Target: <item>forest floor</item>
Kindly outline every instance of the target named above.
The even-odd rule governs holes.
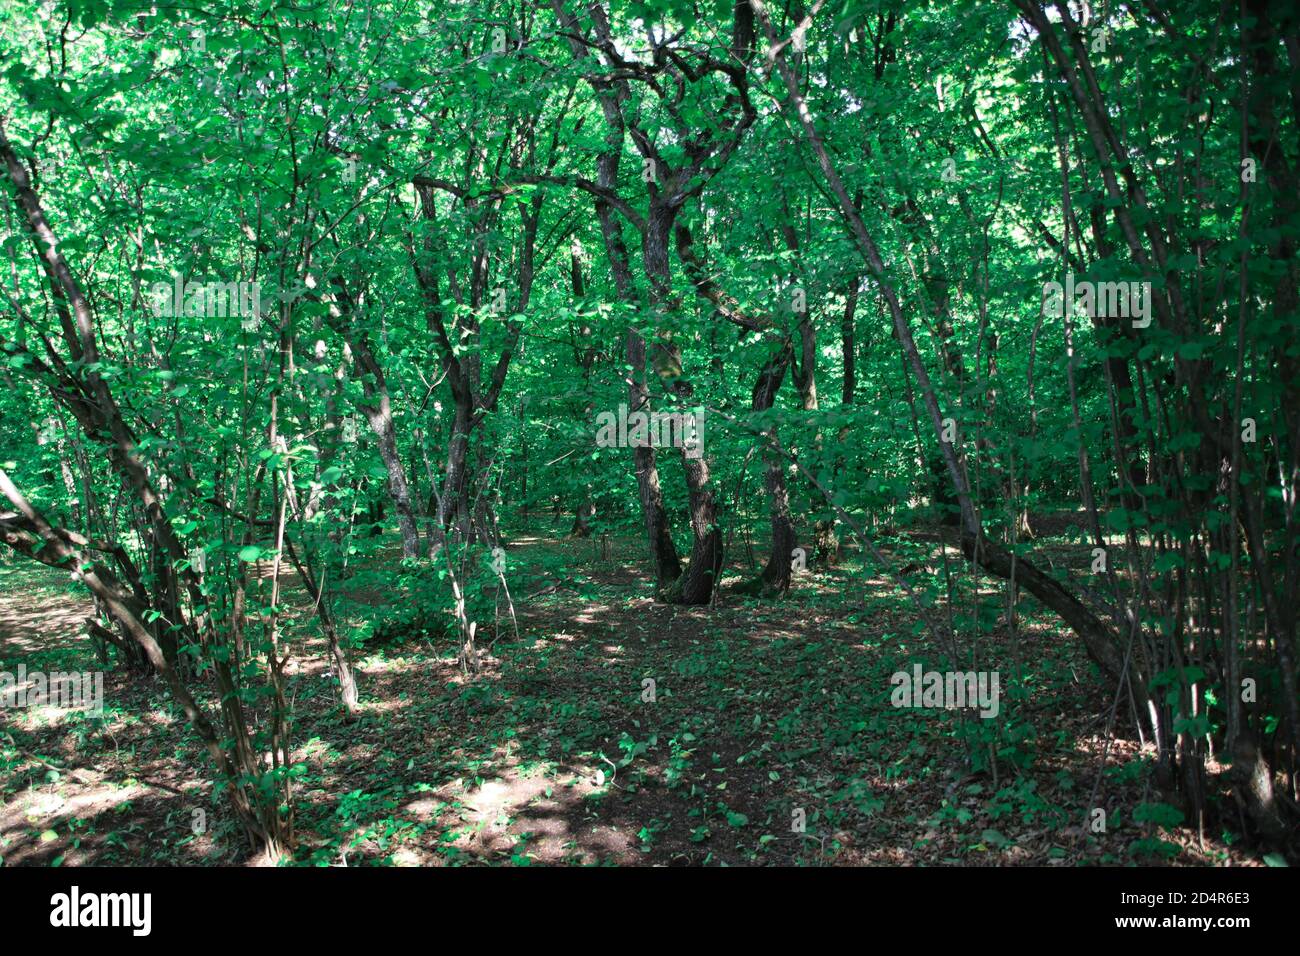
[[[368,647],[356,658],[364,712],[346,720],[301,588],[286,593],[304,619],[288,672],[295,713],[297,862],[319,865],[557,864],[1080,865],[1172,862],[1183,865],[1259,865],[1259,855],[1218,827],[1202,834],[1168,821],[1171,810],[1144,786],[1146,754],[1131,740],[1104,741],[1112,698],[1074,638],[1026,599],[1014,634],[1004,618],[989,623],[976,646],[978,667],[1002,675],[999,719],[981,721],[974,712],[892,707],[891,673],[946,668],[947,657],[917,625],[918,615],[893,583],[864,568],[851,552],[836,569],[803,572],[785,601],[762,601],[729,591],[742,577],[732,570],[715,607],[670,607],[652,601],[638,541],[575,541],[537,531],[514,535],[509,552],[518,627],[484,625],[482,670],[472,681],[460,675],[452,637]],[[206,760],[158,682],[109,671],[102,718],[51,709],[0,712],[0,859],[6,865],[152,864],[257,865],[209,781]],[[0,564],[0,669],[86,670],[94,659],[81,624],[91,605],[62,572]],[[893,538],[894,555],[917,563],[916,575],[943,575],[940,537],[922,533]],[[359,597],[382,615],[411,597],[377,588]],[[1093,806],[1106,809],[1106,832],[1083,832]],[[986,598],[996,599],[1002,584],[988,581]],[[967,641],[960,669],[973,669]]]

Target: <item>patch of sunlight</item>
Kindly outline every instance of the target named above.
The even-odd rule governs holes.
[[[92,817],[138,797],[145,792],[144,786],[139,784],[124,786],[105,784],[84,789],[71,795],[51,792],[33,793],[24,800],[17,801],[0,814],[0,832],[10,831],[17,823],[14,812],[21,806],[21,812],[29,824],[43,821],[47,825],[59,819],[75,817],[86,818]]]
[[[362,702],[358,706],[358,710],[363,713],[376,715],[383,714],[389,714],[412,707],[413,701],[409,698],[397,698],[392,700]]]

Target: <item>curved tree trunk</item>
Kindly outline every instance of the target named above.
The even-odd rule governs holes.
[[[1013,563],[1010,552],[986,538],[966,480],[964,467],[954,442],[942,441],[943,423],[937,394],[918,350],[898,296],[890,282],[879,250],[852,202],[809,113],[796,75],[781,53],[773,51],[774,60],[784,82],[789,98],[789,105],[805,135],[869,271],[887,303],[898,340],[916,378],[944,466],[957,499],[961,518],[963,552],[988,572],[1009,579],[1014,564],[1016,577],[1024,588],[1057,613],[1080,636],[1088,652],[1115,680],[1125,673],[1124,658],[1117,649],[1118,637],[1102,620],[1060,584],[1017,555]],[[778,41],[764,0],[749,0],[773,47]],[[1145,688],[1134,666],[1127,667],[1128,677],[1139,700],[1145,700]]]

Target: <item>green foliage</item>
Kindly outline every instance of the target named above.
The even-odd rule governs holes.
[[[760,28],[747,61],[734,4],[651,0],[522,8],[492,0],[373,5],[236,3],[228,9],[152,6],[128,0],[15,0],[0,12],[0,115],[17,175],[0,176],[6,284],[0,307],[0,466],[19,492],[0,500],[0,624],[23,629],[3,663],[102,667],[137,692],[153,667],[138,637],[146,632],[207,718],[168,736],[169,759],[234,767],[212,790],[252,806],[209,838],[169,835],[166,850],[223,858],[244,827],[297,861],[330,866],[347,852],[391,862],[422,841],[455,865],[484,821],[405,818],[406,800],[482,771],[500,749],[617,776],[580,797],[600,810],[669,793],[633,822],[636,849],[653,859],[817,861],[859,851],[845,834],[935,847],[943,838],[877,832],[891,814],[967,830],[938,860],[1026,849],[1012,825],[1065,827],[1090,789],[1138,791],[1158,759],[1131,749],[1085,775],[1079,741],[1130,734],[1203,770],[1237,727],[1294,776],[1296,573],[1298,137],[1290,21],[1194,0],[1165,11],[1090,8],[1080,45],[1067,43],[1066,11],[1025,4],[846,3],[821,11],[775,63]],[[303,721],[340,751],[351,728],[370,746],[409,708],[436,734],[462,720],[468,738],[430,742],[440,762],[425,778],[343,782],[297,752]],[[889,707],[890,675],[923,659],[948,669],[1001,668],[997,718]],[[706,409],[703,462],[659,446],[654,457],[597,443],[597,417],[631,403],[642,386],[651,411]],[[58,720],[58,740],[92,754],[147,713],[168,726],[192,710],[149,691],[102,717]],[[1045,309],[1049,285],[1149,282],[1150,320]],[[0,741],[6,792],[67,784],[40,719]],[[684,599],[716,530],[721,573],[697,608],[664,607]],[[760,573],[783,566],[782,508],[811,565],[777,586]],[[369,695],[407,664],[439,674],[395,703]],[[685,576],[648,562],[655,498]],[[1201,812],[1239,826],[1231,781],[1209,779]],[[1189,824],[1155,803],[1117,814],[1165,836]],[[548,850],[533,827],[515,830],[501,861],[526,866]],[[1140,858],[1172,858],[1179,845],[1150,834],[1129,847]],[[85,582],[112,577],[126,603],[88,602]],[[379,753],[374,776],[397,773],[413,757]],[[795,29],[794,9],[770,8],[776,37]],[[95,823],[35,831],[87,842]],[[363,673],[360,704],[339,696],[351,668]],[[291,818],[324,845],[288,847]],[[259,306],[214,297],[253,282]],[[30,242],[32,201],[55,236]],[[137,834],[114,828],[104,839],[115,858]],[[893,788],[942,792],[915,810]],[[797,806],[821,835],[786,833]],[[819,525],[839,536],[843,553],[820,553]],[[766,408],[759,388],[777,365],[782,382]],[[636,697],[646,676],[659,682],[653,711]]]

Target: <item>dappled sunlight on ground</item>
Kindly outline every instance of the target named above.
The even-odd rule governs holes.
[[[759,601],[723,588],[712,608],[655,604],[640,569],[537,534],[511,543],[512,567],[536,570],[517,590],[544,594],[516,602],[520,634],[481,632],[479,672],[467,679],[456,663],[454,635],[370,648],[354,662],[363,702],[355,720],[343,716],[323,639],[312,629],[300,594],[285,595],[294,636],[287,691],[296,701],[292,758],[303,770],[296,787],[298,860],[325,865],[511,863],[1049,864],[1126,861],[1138,827],[1103,841],[1077,832],[1098,773],[1105,770],[1099,803],[1128,811],[1147,796],[1123,768],[1144,757],[1135,741],[1114,740],[1102,760],[1109,697],[1075,641],[1027,603],[1013,636],[1003,619],[980,639],[980,661],[1004,674],[1002,716],[997,722],[961,721],[956,713],[890,707],[890,674],[918,663],[938,667],[947,650],[916,629],[916,611],[894,583],[847,546],[840,567],[800,572],[784,601]],[[206,763],[155,681],[110,673],[113,707],[97,727],[0,714],[17,742],[4,749],[0,856],[10,863],[173,862],[255,864],[222,803],[213,801]],[[61,624],[85,613],[77,600],[50,592],[34,603],[40,618],[24,618],[21,652],[90,654]],[[1235,851],[1207,843],[1207,851],[1185,844],[1181,862],[1205,862]],[[934,542],[918,541],[898,561],[939,553]],[[209,815],[204,833],[191,829],[197,808]],[[758,565],[727,576],[739,582],[751,579]],[[611,542],[613,552],[634,554],[632,542]],[[1003,594],[986,581],[979,587],[1001,601]],[[967,587],[953,613],[973,599]],[[13,594],[0,599],[15,615]]]
[[[70,647],[85,644],[85,619],[93,613],[93,603],[82,594],[74,595],[59,591],[21,587],[13,591],[7,588],[3,568],[0,568],[0,659],[16,659],[54,644]]]

